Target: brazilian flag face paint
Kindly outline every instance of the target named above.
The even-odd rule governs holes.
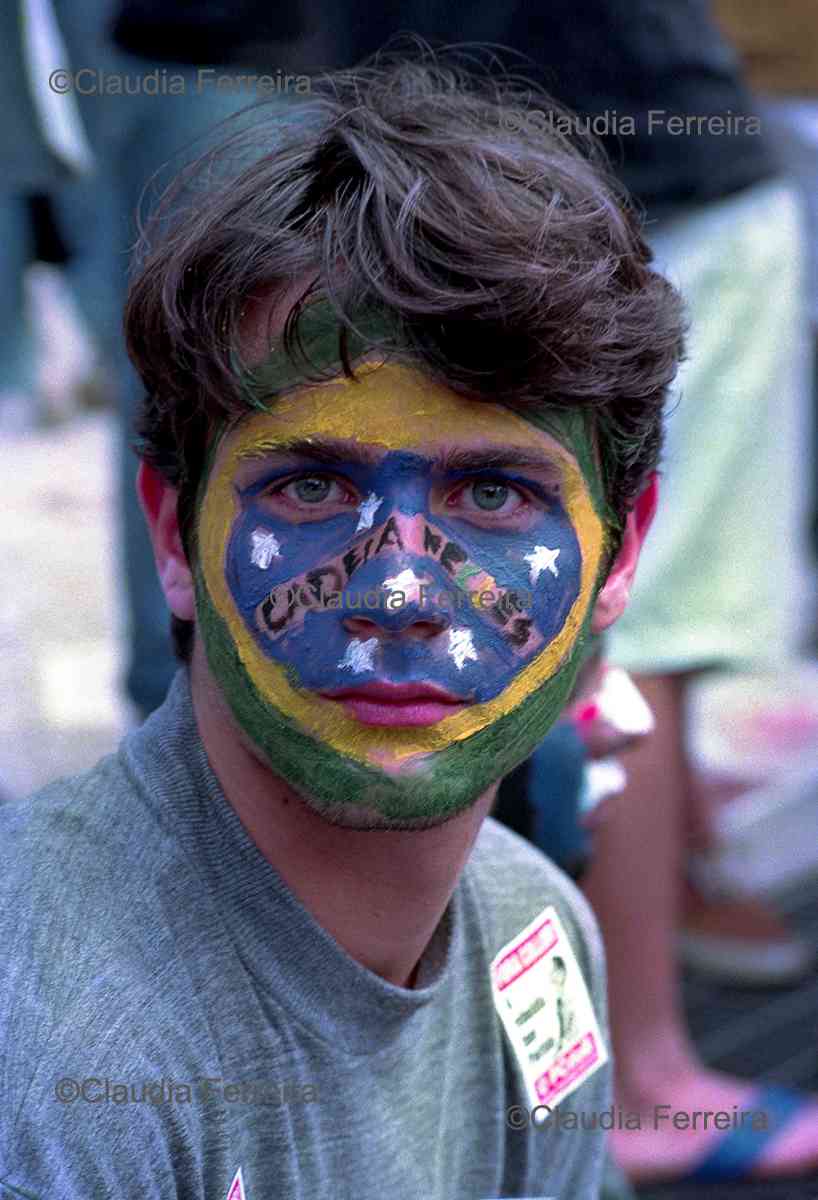
[[[436,823],[464,809],[533,750],[563,708],[582,658],[577,649],[587,632],[604,552],[603,504],[585,423],[576,415],[548,410],[526,419],[499,404],[470,402],[408,367],[370,362],[356,369],[357,380],[342,378],[279,396],[269,411],[252,413],[219,438],[200,489],[197,525],[196,597],[198,622],[208,661],[237,721],[276,773],[325,811],[349,804],[399,823]]]

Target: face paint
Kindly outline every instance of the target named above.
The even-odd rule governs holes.
[[[373,671],[374,667],[374,657],[378,644],[378,639],[373,637],[366,641],[352,638],[347,647],[343,657],[338,664],[338,670],[349,670],[356,674]]]
[[[360,514],[358,523],[355,530],[356,533],[362,530],[371,528],[373,523],[374,517],[383,502],[383,498],[375,495],[375,493],[370,493],[366,500],[361,503],[357,510]]]
[[[457,669],[461,670],[467,661],[472,660],[476,662],[479,661],[473,642],[473,634],[471,630],[467,629],[453,629],[449,631],[449,644],[448,653],[455,663]]]
[[[557,579],[560,575],[555,561],[561,552],[559,548],[552,550],[544,546],[536,546],[533,552],[524,556],[526,562],[530,563],[530,577],[532,585],[536,583],[542,570],[549,570]]]
[[[435,822],[454,815],[531,753],[563,708],[582,658],[579,653],[595,599],[604,547],[601,494],[587,434],[576,414],[541,413],[529,420],[499,405],[467,401],[408,367],[370,363],[356,369],[357,381],[344,379],[280,396],[268,413],[251,414],[220,439],[200,488],[196,564],[197,617],[208,660],[235,717],[275,771],[322,810],[354,804],[396,821]],[[329,698],[328,694],[364,685],[426,686],[447,699],[419,705],[421,724],[365,724],[367,704]],[[464,451],[478,454],[489,444],[523,460],[538,450],[550,463],[548,483],[526,464],[489,469],[458,466]],[[327,467],[325,449],[310,461],[309,442],[350,439],[358,453]],[[520,518],[494,517],[498,487],[525,499]],[[348,491],[350,503],[320,498],[326,485]],[[469,507],[464,495],[482,486],[488,505]],[[300,485],[296,507],[281,492]]]
[[[268,568],[273,558],[280,556],[280,547],[275,534],[260,528],[253,531],[251,535],[252,548],[251,557],[252,563],[264,571]]]

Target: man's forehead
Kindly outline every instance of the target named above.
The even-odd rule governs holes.
[[[270,401],[265,411],[248,414],[231,431],[229,457],[233,468],[259,457],[287,454],[327,461],[375,464],[392,450],[416,454],[449,471],[506,466],[544,470],[555,465],[576,464],[576,450],[570,430],[561,428],[558,416],[547,430],[501,404],[469,399],[407,365],[369,360],[356,366],[354,380],[340,375],[327,383],[296,389]]]
[[[239,486],[259,473],[267,463],[307,462],[341,467],[351,465],[376,468],[399,453],[402,462],[412,461],[417,467],[442,474],[499,469],[529,471],[546,481],[558,483],[561,475],[560,460],[564,455],[558,444],[547,435],[541,435],[539,446],[534,438],[530,447],[469,439],[455,442],[444,436],[429,439],[423,443],[401,447],[400,451],[380,445],[347,438],[328,438],[319,435],[279,440],[266,438],[262,433],[258,439],[244,446],[237,457],[235,481]]]
[[[242,360],[247,366],[255,367],[263,363],[269,358],[272,340],[280,336],[289,314],[309,289],[312,282],[312,277],[303,277],[277,289],[266,288],[244,299],[239,324],[239,349]]]
[[[245,381],[254,411],[218,435],[208,454],[207,477],[218,459],[224,464],[223,437],[226,433],[235,452],[230,457],[233,471],[246,452],[276,453],[288,440],[350,438],[380,454],[399,449],[438,457],[442,442],[463,445],[466,438],[494,447],[500,442],[517,450],[539,448],[561,456],[590,487],[598,512],[605,509],[594,431],[584,412],[543,404],[524,409],[475,398],[465,398],[412,366],[368,360],[362,342],[363,363],[356,360],[354,381],[340,374],[337,321],[327,299],[309,302],[301,322],[313,362],[335,378],[319,386],[302,384],[303,376],[280,347],[280,336],[289,314],[315,283],[314,276],[306,275],[280,289],[266,289],[244,300],[239,330],[241,358],[248,373]],[[360,324],[380,337],[388,328],[385,318],[370,314]]]

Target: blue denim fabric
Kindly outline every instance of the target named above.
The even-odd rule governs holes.
[[[52,153],[44,139],[32,98],[24,57],[19,0],[6,0],[0,7],[0,113],[0,161],[2,165],[2,188],[4,193],[19,194],[28,191],[42,191],[66,177],[68,172],[66,166]],[[6,271],[6,245],[3,244],[4,275]]]
[[[531,757],[528,778],[528,797],[532,812],[532,841],[550,858],[570,873],[589,856],[591,845],[590,836],[580,823],[579,806],[587,751],[572,721],[560,721],[552,728]]]
[[[32,394],[35,383],[35,347],[25,308],[24,273],[31,261],[33,252],[33,235],[24,197],[26,191],[45,190],[67,177],[67,170],[47,147],[32,99],[24,61],[19,2],[9,0],[0,7],[0,159],[2,166],[0,185],[0,390]]]
[[[34,341],[25,308],[24,273],[32,258],[34,241],[30,218],[23,195],[0,195],[0,246],[2,250],[2,264],[0,268],[0,392],[8,390],[31,394],[35,383]]]
[[[590,854],[591,838],[580,822],[580,804],[584,781],[586,749],[572,722],[561,720],[549,732],[529,759],[501,781],[492,815],[529,840],[570,875],[578,878]]]

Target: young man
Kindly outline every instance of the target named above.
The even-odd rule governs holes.
[[[570,883],[538,852],[488,817],[499,780],[532,751],[566,703],[589,639],[621,613],[654,506],[663,399],[680,354],[680,306],[607,182],[567,140],[526,119],[530,94],[423,61],[387,64],[319,82],[291,125],[241,135],[220,160],[240,165],[220,181],[214,159],[178,193],[185,202],[141,265],[125,314],[130,350],[149,392],[140,423],[140,490],[182,665],[165,705],[92,771],[0,812],[6,981],[2,1001],[1,1197],[369,1198],[597,1197],[601,1181],[604,1131],[537,1126],[558,1104],[593,1114],[611,1105],[601,945],[588,910]],[[554,1008],[553,959],[562,959],[577,1038],[559,1052],[543,1038],[542,1013]]]

